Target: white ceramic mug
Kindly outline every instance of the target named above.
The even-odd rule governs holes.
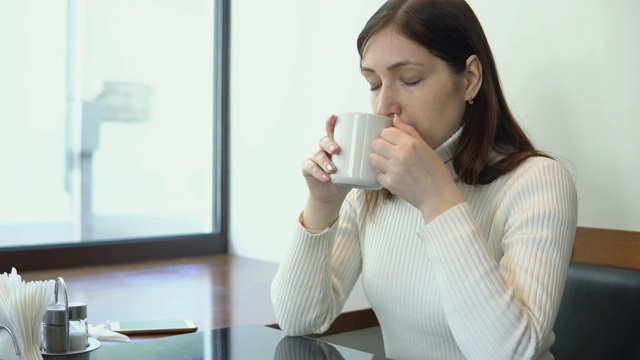
[[[336,167],[336,172],[331,175],[332,182],[339,185],[355,188],[379,190],[381,187],[376,180],[377,171],[369,163],[372,142],[380,137],[382,130],[392,126],[392,119],[384,116],[373,114],[352,112],[338,115],[334,131],[334,140],[340,148],[339,153],[332,156],[332,161]]]

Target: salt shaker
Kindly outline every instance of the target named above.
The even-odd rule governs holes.
[[[82,350],[88,346],[88,334],[87,311],[87,304],[80,302],[69,303],[69,326],[70,348],[71,351],[75,351]]]
[[[63,304],[56,303],[48,306],[43,319],[43,348],[46,352],[53,353],[67,352],[67,318],[66,309]]]

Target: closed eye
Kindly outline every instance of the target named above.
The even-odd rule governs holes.
[[[405,84],[403,85],[410,86],[414,86],[421,82],[422,79],[418,79],[418,80],[412,81],[408,81],[402,82]]]

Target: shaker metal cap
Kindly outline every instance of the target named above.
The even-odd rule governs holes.
[[[86,303],[78,302],[73,302],[69,303],[69,320],[83,320],[87,318],[87,305]]]
[[[43,321],[45,324],[54,325],[65,325],[65,305],[56,303],[58,304],[53,304],[48,306],[45,313]]]

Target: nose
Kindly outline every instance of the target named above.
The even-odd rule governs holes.
[[[385,87],[383,84],[374,101],[373,107],[377,115],[383,115],[392,118],[396,115],[401,115],[401,108],[398,96],[396,91],[391,87]]]

